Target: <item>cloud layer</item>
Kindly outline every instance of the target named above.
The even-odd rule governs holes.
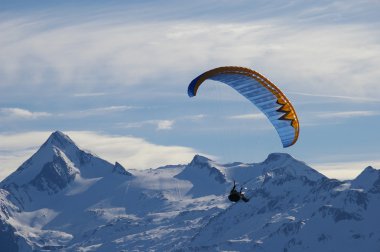
[[[97,155],[112,163],[118,162],[128,169],[139,169],[156,168],[163,165],[172,164],[185,164],[191,161],[192,157],[198,152],[194,149],[182,146],[167,146],[151,143],[141,138],[122,136],[110,135],[87,131],[73,131],[71,132],[66,132],[81,148]],[[36,152],[39,147],[51,132],[30,132],[16,134],[0,135],[0,181],[10,174],[33,154]],[[378,169],[380,166],[380,160],[368,160],[364,161],[319,163],[312,164],[311,166],[327,176],[331,178],[344,179],[352,179],[358,175],[364,168],[370,165]]]
[[[190,162],[192,158],[197,152],[192,148],[181,146],[167,146],[151,143],[141,138],[126,136],[122,136],[110,135],[87,131],[74,131],[70,132],[66,132],[80,147],[91,152],[112,163],[118,162],[128,169],[139,169],[156,168],[163,165],[172,164],[184,164]],[[51,132],[27,132],[29,133],[10,134],[6,135],[4,134],[0,135],[0,181],[12,172],[31,156],[48,137]]]
[[[345,162],[323,163],[319,163],[311,165],[311,166],[330,178],[334,178],[342,180],[348,179],[352,179],[359,175],[366,167],[371,166],[376,169],[380,169],[380,160],[365,160],[367,161],[349,162]]]
[[[377,70],[380,63],[380,33],[376,26],[363,22],[359,23],[343,22],[328,24],[305,19],[306,16],[319,18],[321,14],[332,15],[331,8],[341,12],[343,16],[349,13],[339,1],[332,4],[321,3],[320,6],[307,5],[300,1],[300,11],[293,17],[282,14],[264,18],[257,15],[250,20],[221,21],[215,14],[210,18],[178,18],[178,14],[172,9],[167,19],[153,15],[153,10],[163,11],[158,5],[152,6],[151,15],[140,18],[122,20],[116,9],[109,8],[108,13],[97,19],[78,19],[74,22],[65,22],[58,16],[42,15],[38,12],[6,19],[0,19],[0,29],[2,36],[0,43],[0,78],[2,85],[21,85],[46,86],[52,83],[56,86],[76,86],[79,82],[82,86],[111,85],[134,85],[155,80],[167,80],[160,85],[171,86],[199,73],[199,69],[207,70],[212,67],[223,65],[240,65],[250,67],[260,71],[289,90],[304,92],[316,91],[332,95],[360,95],[374,98],[380,96],[380,90],[377,84],[380,75]],[[268,10],[263,6],[257,5],[257,12]],[[303,19],[304,23],[298,23],[297,18]],[[370,12],[369,5],[366,10],[363,6],[364,11]]]

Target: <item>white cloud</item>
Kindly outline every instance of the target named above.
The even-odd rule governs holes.
[[[356,102],[366,102],[364,103],[371,102],[380,102],[380,99],[372,98],[368,97],[350,96],[331,95],[327,94],[314,94],[310,93],[294,92],[288,92],[288,94],[294,94],[304,96],[316,97],[327,98],[332,98],[348,100]]]
[[[185,120],[198,121],[203,119],[206,118],[206,115],[202,114],[197,114],[199,115],[192,115],[184,116],[178,119],[181,120]]]
[[[26,83],[24,85],[35,85],[55,83],[55,85],[88,85],[95,84],[101,86],[107,84],[128,85],[144,83],[153,80],[168,80],[161,85],[170,85],[188,80],[205,70],[222,65],[240,65],[250,67],[261,72],[281,87],[302,92],[328,92],[332,95],[342,95],[378,97],[380,93],[378,85],[380,60],[379,30],[376,25],[372,26],[361,23],[332,24],[328,25],[315,22],[307,27],[286,18],[286,13],[272,19],[232,22],[205,20],[200,21],[167,19],[139,22],[119,22],[102,19],[72,24],[56,24],[57,20],[33,15],[25,16],[23,20],[2,20],[8,25],[0,25],[0,31],[4,39],[0,40],[0,79],[2,83]]]
[[[132,106],[127,106],[124,105],[120,106],[113,106],[99,107],[86,109],[82,109],[67,111],[55,114],[56,116],[66,118],[80,118],[93,116],[110,115],[110,114],[122,112],[139,108],[140,107]]]
[[[376,111],[344,111],[342,112],[329,112],[319,113],[317,116],[321,118],[344,118],[361,117],[376,116],[380,115],[380,112]]]
[[[17,168],[32,155],[47,138],[50,133],[48,132],[27,132],[29,133],[7,134],[0,134],[0,181],[12,172]]]
[[[157,122],[157,130],[168,130],[172,129],[174,122],[174,120],[161,120]]]
[[[156,130],[170,130],[172,129],[175,122],[175,120],[147,120],[145,121],[137,122],[125,123],[119,124],[120,127],[125,128],[140,128],[148,125],[152,125],[156,127]]]
[[[203,114],[197,114],[199,115],[194,115],[180,116],[174,119],[156,120],[147,120],[138,122],[122,123],[118,123],[119,127],[124,128],[141,128],[145,126],[155,126],[156,130],[171,130],[176,122],[181,122],[188,121],[197,122],[207,117]]]
[[[267,117],[264,114],[260,113],[254,113],[252,114],[247,114],[231,116],[227,117],[229,119],[240,119],[247,120],[245,119],[251,120],[264,119]]]
[[[155,168],[162,165],[185,163],[189,162],[196,152],[195,150],[187,147],[179,146],[165,146],[151,143],[143,139],[129,136],[123,136],[109,135],[92,132],[67,132],[68,135],[80,146],[93,152],[111,162],[117,161],[124,165],[126,168],[135,169]]]
[[[111,113],[120,112],[128,110],[134,109],[137,107],[131,106],[106,106],[108,107],[103,107],[88,109],[84,110],[74,111],[69,113],[59,114],[62,116],[71,116],[78,117],[98,115],[107,114]]]
[[[43,117],[56,116],[74,118],[81,118],[89,116],[95,116],[120,112],[139,108],[135,106],[107,106],[105,107],[101,107],[93,108],[82,110],[71,111],[60,113],[54,114],[46,112],[33,112],[25,109],[17,108],[0,108],[0,120],[9,120],[32,119],[38,119]]]
[[[33,112],[25,109],[17,108],[0,108],[0,114],[3,118],[10,119],[36,119],[42,117],[50,116],[52,114],[45,112]]]
[[[90,151],[112,163],[116,161],[120,163],[128,169],[137,169],[156,168],[163,165],[172,164],[184,164],[190,162],[192,158],[197,152],[192,148],[181,146],[167,146],[151,143],[144,139],[130,136],[122,136],[110,135],[87,131],[71,131],[65,132],[79,147]],[[27,132],[29,133],[7,134],[0,134],[0,181],[12,172],[31,156],[47,138],[51,132]]]
[[[380,160],[367,160],[365,161],[340,162],[326,163],[321,163],[311,164],[311,168],[312,167],[320,172],[330,178],[334,178],[342,180],[355,178],[358,175],[368,166],[371,166],[376,169],[380,169]]]
[[[144,139],[130,136],[126,136],[110,135],[87,131],[70,131],[66,132],[79,147],[94,153],[112,163],[117,161],[123,165],[128,169],[138,169],[155,168],[163,165],[172,164],[184,164],[189,162],[197,151],[191,148],[182,146],[167,146],[151,143]],[[47,139],[51,132],[26,132],[28,133],[6,134],[0,134],[0,181],[12,172],[37,151],[40,145]],[[311,164],[311,166],[327,176],[331,178],[344,179],[352,179],[358,175],[364,168],[370,165],[378,169],[380,168],[380,160],[367,160],[363,161],[336,162]]]

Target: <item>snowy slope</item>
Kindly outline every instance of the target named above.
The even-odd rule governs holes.
[[[217,168],[219,166],[207,158],[202,156],[196,155],[193,159],[185,168],[182,172],[175,176],[176,178],[184,180],[188,180],[193,185],[191,189],[188,193],[194,197],[199,197],[204,196],[208,194],[212,194],[217,195],[225,194],[226,182],[227,182],[226,177],[222,170]]]
[[[14,173],[0,183],[0,245],[6,251],[55,251],[266,251],[377,251],[380,247],[380,224],[378,220],[380,207],[380,171],[368,166],[357,178],[351,181],[339,181],[328,178],[287,154],[273,153],[263,162],[248,164],[243,163],[219,164],[198,154],[186,165],[170,165],[156,169],[127,171],[118,163],[112,164],[78,148],[69,137],[60,132],[54,132],[35,154]],[[246,188],[246,194],[252,199],[247,203],[230,203],[226,197],[234,180]]]
[[[343,182],[329,179],[288,156],[281,154],[276,154],[276,159],[272,154],[261,165],[266,165],[262,175],[258,177],[259,186],[254,187],[250,192],[252,199],[248,204],[235,204],[222,213],[214,217],[188,244],[189,250],[206,250],[269,251],[378,251],[380,247],[380,228],[379,224],[380,196],[378,189],[379,171],[367,168],[356,180]],[[368,186],[364,180],[368,176],[372,176]],[[361,183],[361,187],[353,186]]]
[[[79,149],[69,137],[60,132],[54,132],[35,154],[23,164],[19,169],[0,183],[0,187],[4,193],[3,199],[7,204],[3,203],[1,207],[7,209],[1,217],[17,230],[18,237],[23,237],[32,248],[60,248],[65,243],[73,238],[72,234],[61,228],[64,225],[72,226],[67,220],[86,221],[85,207],[97,200],[97,192],[93,185],[106,182],[110,185],[118,179],[124,181],[133,176],[118,163],[114,165]],[[53,224],[54,228],[48,229]],[[97,188],[98,192],[103,189]],[[54,223],[60,227],[56,228]]]

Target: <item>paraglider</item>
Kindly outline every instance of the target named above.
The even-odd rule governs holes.
[[[234,89],[239,93],[245,97],[265,114],[276,130],[280,138],[284,148],[288,147],[296,143],[299,135],[299,122],[295,111],[291,103],[279,88],[261,74],[253,70],[243,67],[227,66],[225,67],[221,67],[210,70],[196,77],[188,86],[188,93],[189,97],[196,96],[198,90],[202,83],[207,80],[212,80],[221,82],[226,84]]]
[[[237,202],[241,200],[245,201],[243,202],[248,202],[249,200],[242,191],[243,189],[243,187],[242,186],[239,192],[236,189],[236,184],[234,180],[234,183],[233,188],[232,188],[228,197],[229,200],[233,202]]]

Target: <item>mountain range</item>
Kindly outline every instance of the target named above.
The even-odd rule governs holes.
[[[380,171],[369,166],[353,180],[341,181],[327,177],[286,153],[272,153],[261,163],[240,163],[220,164],[203,156],[197,155],[187,164],[172,165],[146,170],[127,170],[119,163],[112,164],[91,153],[82,150],[65,134],[56,130],[31,158],[27,160],[12,174],[0,182],[0,251],[285,251],[380,251]],[[243,187],[249,202],[230,202],[227,197],[235,179],[239,188]]]

